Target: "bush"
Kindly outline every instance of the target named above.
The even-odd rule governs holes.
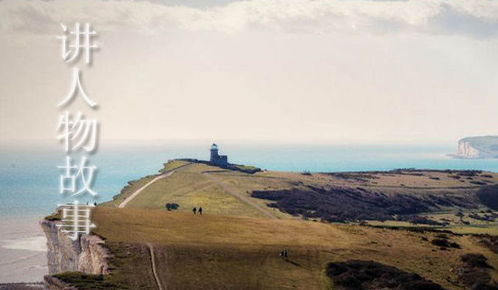
[[[469,266],[471,267],[480,268],[494,268],[487,263],[487,258],[481,254],[466,254],[461,256],[461,260]]]
[[[464,207],[469,205],[466,201],[457,196],[445,195],[438,196],[434,195],[429,195],[423,198],[419,196],[406,194],[388,195],[363,188],[354,188],[340,187],[324,188],[312,186],[308,186],[305,188],[301,187],[279,190],[260,190],[252,191],[251,196],[257,198],[264,199],[272,202],[272,207],[276,207],[282,211],[297,216],[307,214],[311,212],[313,216],[329,222],[343,221],[374,220],[394,220],[393,216],[408,216],[405,218],[412,218],[414,222],[432,225],[443,225],[439,223],[425,218],[413,216],[422,212],[427,212],[431,209],[438,206],[451,206],[455,205]]]
[[[481,236],[480,244],[481,244],[489,249],[495,253],[498,254],[498,236],[485,235],[487,236]]]
[[[492,285],[494,284],[488,269],[493,269],[487,262],[487,258],[481,254],[467,254],[460,256],[463,263],[463,267],[458,270],[458,277],[459,281],[468,287],[472,289],[496,289],[496,285]]]
[[[437,238],[439,239],[434,239],[430,242],[434,245],[444,248],[461,248],[459,244],[455,242],[450,241],[446,239],[441,239]]]
[[[166,203],[165,208],[169,211],[173,210],[177,210],[179,207],[179,205],[175,203]]]
[[[486,185],[486,183],[485,182],[477,181],[470,181],[471,184],[480,185]]]
[[[498,210],[498,185],[493,185],[489,186],[481,187],[477,193],[477,196],[481,202],[483,204],[492,209],[497,210]]]
[[[121,288],[112,283],[105,281],[104,276],[102,275],[98,275],[88,274],[80,272],[65,272],[60,274],[52,275],[56,278],[79,289],[117,289]]]
[[[391,266],[386,265],[372,261],[351,260],[345,262],[329,263],[327,266],[327,275],[333,280],[335,285],[341,286],[347,289],[416,289],[438,290],[443,289],[441,286],[423,278],[417,274],[403,271]]]
[[[61,212],[58,212],[54,213],[50,215],[45,217],[45,220],[50,221],[60,221],[62,219],[62,215]]]

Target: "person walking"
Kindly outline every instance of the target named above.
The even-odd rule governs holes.
[[[193,213],[195,216],[197,212],[197,208],[195,206],[193,209]]]
[[[200,215],[202,215],[202,211],[203,211],[202,207],[199,207],[199,211],[198,209]]]

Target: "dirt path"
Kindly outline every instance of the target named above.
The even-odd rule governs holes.
[[[151,262],[153,275],[154,275],[155,281],[159,290],[163,290],[167,288],[163,288],[160,281],[156,270],[155,257],[154,250],[152,244],[148,243],[147,244],[149,250]]]
[[[159,175],[149,182],[143,186],[141,187],[119,204],[118,208],[123,208],[132,200],[137,196],[146,188],[158,180],[168,177],[175,173],[176,171],[177,170],[183,167],[190,165],[192,163],[190,163],[178,167],[166,173]]]
[[[208,172],[203,172],[203,175],[207,177],[223,188],[223,190],[241,201],[246,204],[252,207],[253,207],[263,214],[269,218],[273,219],[277,219],[277,217],[272,213],[255,202],[253,201],[248,197],[242,194],[240,194],[234,190],[228,185],[225,183],[221,181],[216,177],[212,175]]]

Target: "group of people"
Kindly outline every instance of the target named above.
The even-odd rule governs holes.
[[[288,258],[288,251],[289,250],[285,249],[281,251],[280,252],[280,257],[285,258],[285,259]]]
[[[202,207],[199,207],[198,210],[195,206],[193,209],[193,214],[196,215],[198,211],[199,215],[202,215],[203,211]]]

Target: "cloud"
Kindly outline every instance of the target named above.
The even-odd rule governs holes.
[[[127,28],[150,33],[157,33],[170,30],[205,31],[214,31],[228,33],[236,33],[249,30],[277,31],[296,33],[300,32],[313,33],[346,32],[358,31],[362,32],[383,33],[412,32],[442,34],[460,34],[479,38],[486,37],[495,37],[498,30],[498,1],[486,0],[421,0],[399,1],[331,0],[255,0],[231,2],[227,4],[203,8],[158,2],[139,1],[65,0],[41,1],[13,0],[0,1],[0,30],[4,32],[24,32],[39,33],[48,32],[55,27],[54,23],[63,22],[87,21],[99,26],[100,30],[110,30]]]

